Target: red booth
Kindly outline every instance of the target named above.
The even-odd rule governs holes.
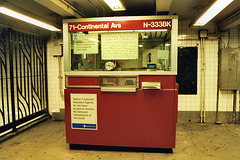
[[[108,146],[135,147],[158,148],[175,148],[178,98],[178,85],[176,84],[177,64],[177,31],[178,21],[177,16],[144,16],[140,17],[114,17],[94,18],[72,19],[64,20],[64,56],[66,81],[65,100],[66,139],[69,144],[93,145]]]

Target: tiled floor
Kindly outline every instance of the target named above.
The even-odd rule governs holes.
[[[177,138],[176,147],[173,151],[173,153],[159,153],[127,151],[108,151],[86,150],[70,150],[68,145],[65,141],[65,126],[64,122],[55,121],[49,120],[34,127],[0,144],[0,160],[240,160],[240,124],[223,124],[219,125],[215,124],[201,124],[197,123],[177,124]]]

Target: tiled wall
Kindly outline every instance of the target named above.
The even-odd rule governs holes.
[[[206,76],[205,91],[205,107],[206,111],[216,111],[217,93],[217,86],[218,64],[218,46],[219,40],[217,35],[212,33],[216,32],[215,31],[215,27],[213,24],[208,32],[210,33],[204,43],[205,59],[205,63],[206,67],[205,72]],[[197,85],[198,91],[197,95],[179,95],[179,106],[178,104],[179,111],[200,111],[201,91],[201,84],[200,86],[201,78],[201,62],[200,41],[198,35],[198,29],[189,28],[190,21],[179,21],[179,27],[178,46],[183,47],[198,46],[198,74]],[[53,48],[55,44],[53,39],[48,42],[48,74],[49,96],[49,109],[50,113],[61,108],[64,108],[64,102],[60,95],[59,84],[59,58],[53,56],[54,52]],[[233,91],[219,91],[219,111],[233,111]],[[231,47],[235,48],[239,46],[239,34],[238,27],[230,30],[230,43],[228,43],[228,33],[223,33],[221,47],[227,47],[227,43]],[[237,92],[237,112],[239,109],[239,92]],[[60,60],[63,68],[63,58],[61,58]],[[62,86],[64,87],[64,78]],[[63,74],[61,76],[65,77]]]
[[[218,68],[218,46],[219,40],[217,35],[213,34],[214,32],[210,30],[209,38],[205,40],[204,46],[205,58],[205,64],[206,66],[205,71],[206,77],[205,82],[205,107],[206,111],[216,111],[217,95],[217,90]],[[179,26],[178,47],[185,47],[198,46],[198,74],[197,85],[198,91],[197,95],[179,95],[179,111],[200,111],[201,89],[201,84],[200,86],[201,78],[201,62],[202,64],[201,55],[201,44],[198,38],[198,29],[190,28],[188,27],[189,21],[180,21]],[[237,27],[230,30],[230,41],[228,37],[229,33],[222,33],[222,37],[221,48],[227,47],[234,48],[239,47],[239,32]],[[219,96],[219,111],[233,111],[233,91],[221,91],[220,89]],[[237,111],[239,111],[239,90],[237,93]]]
[[[54,55],[59,55],[59,53],[61,50],[59,49],[60,45],[59,39],[55,39],[53,34],[47,45],[47,57],[48,79],[48,87],[49,111],[51,115],[53,111],[54,112],[59,112],[61,108],[64,108],[64,97],[62,97],[60,93],[61,91],[63,95],[63,89],[65,88],[65,84],[64,69],[63,57],[54,57]],[[60,79],[62,82],[62,89],[60,92]],[[62,72],[60,75],[59,71],[59,66],[61,66]]]

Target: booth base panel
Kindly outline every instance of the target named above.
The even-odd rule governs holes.
[[[113,146],[106,146],[90,145],[73,144],[69,144],[69,148],[72,149],[90,150],[105,151],[115,151],[132,152],[145,152],[168,153],[173,153],[173,152],[172,148],[151,148],[135,147],[129,147]]]
[[[103,92],[99,89],[65,89],[65,111],[66,133],[66,139],[67,143],[72,144],[103,146],[137,147],[148,148],[175,148],[176,127],[177,119],[177,99],[178,91],[174,76],[156,77],[140,77],[140,85],[142,81],[157,81],[162,82],[162,89],[158,90],[148,90],[138,89],[134,92]],[[95,130],[74,128],[71,116],[71,97],[78,96],[78,93],[81,97],[81,94],[93,94],[97,96],[96,100],[97,106],[97,122]]]
[[[89,90],[81,89],[66,89],[66,103],[70,106],[70,94],[79,93],[77,94],[86,93],[90,94],[93,93],[97,94],[98,107],[97,112],[97,130],[75,129],[72,128],[71,119],[71,112],[69,107],[66,107],[66,135],[67,143],[74,144],[99,145],[108,146],[140,147],[161,148],[174,148],[175,146],[176,122],[174,113],[175,109],[174,91],[169,90],[164,92],[158,92],[148,91],[133,93],[101,93],[101,91],[96,89]],[[155,97],[160,97],[164,95],[165,99]]]

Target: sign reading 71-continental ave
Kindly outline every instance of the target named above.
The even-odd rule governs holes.
[[[69,22],[68,25],[68,31],[97,31],[120,30],[140,30],[159,29],[171,29],[172,27],[172,20],[170,19],[156,19],[152,20],[135,20],[115,21],[100,21],[94,22],[96,21],[90,22]]]

